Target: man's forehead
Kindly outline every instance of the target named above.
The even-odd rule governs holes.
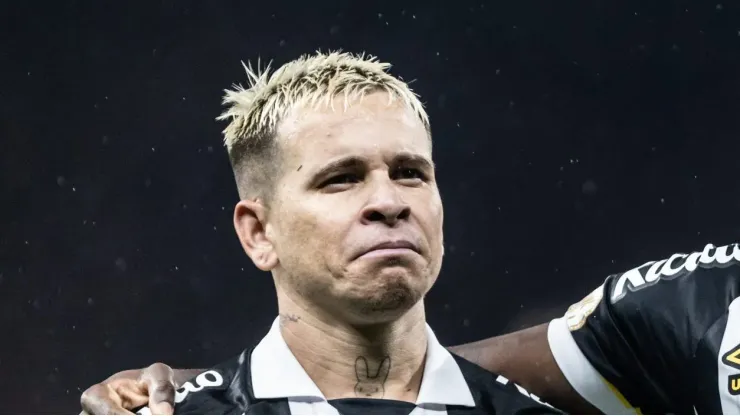
[[[308,110],[285,120],[278,135],[279,139],[288,159],[302,159],[302,163],[310,162],[321,163],[328,160],[349,155],[365,158],[374,156],[393,157],[397,154],[414,154],[431,160],[431,143],[427,131],[421,122],[408,116],[403,108],[390,106],[386,108],[381,107],[371,111],[343,111],[339,109],[332,111],[316,111]]]
[[[390,127],[404,127],[410,129],[424,128],[423,124],[413,110],[398,100],[388,101],[387,94],[376,93],[347,103],[344,98],[331,102],[321,102],[315,105],[304,104],[293,108],[279,123],[277,132],[278,136],[287,139],[303,136],[336,134],[359,123],[381,123],[386,124]]]
[[[339,137],[328,137],[324,140],[303,140],[303,143],[295,143],[294,155],[302,154],[308,157],[321,158],[334,158],[349,155],[356,155],[360,157],[384,156],[407,155],[411,154],[431,158],[431,153],[426,143],[407,136],[385,137],[380,140],[366,140],[361,137],[353,137],[353,135],[343,135]]]

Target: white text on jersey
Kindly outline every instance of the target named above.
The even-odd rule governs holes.
[[[708,244],[703,251],[689,254],[676,254],[665,260],[648,262],[638,267],[624,273],[618,277],[614,286],[611,297],[613,303],[624,297],[628,289],[634,291],[650,286],[660,280],[669,280],[684,272],[693,272],[698,266],[724,267],[740,263],[740,246],[734,244],[716,248],[713,244]]]

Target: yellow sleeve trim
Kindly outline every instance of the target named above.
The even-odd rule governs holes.
[[[602,380],[609,389],[622,404],[627,408],[634,410],[637,415],[644,415],[639,407],[634,407],[614,385],[607,380],[605,378],[601,377]]]

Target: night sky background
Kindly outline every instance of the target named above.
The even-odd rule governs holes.
[[[232,227],[232,211],[238,196],[220,133],[225,125],[216,121],[223,89],[246,79],[240,60],[273,60],[278,65],[319,48],[369,52],[394,65],[391,71],[409,81],[426,103],[432,122],[440,186],[446,210],[446,257],[441,278],[427,299],[429,321],[444,344],[456,344],[510,331],[557,316],[610,275],[678,251],[701,250],[706,243],[727,244],[740,236],[740,141],[740,3],[730,2],[608,0],[404,1],[53,1],[4,1],[0,7],[0,388],[0,413],[78,413],[80,391],[118,370],[145,366],[159,360],[177,367],[204,367],[229,358],[264,335],[277,310],[270,275],[257,272],[241,249]]]

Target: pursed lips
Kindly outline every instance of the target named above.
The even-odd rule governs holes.
[[[393,241],[388,241],[373,245],[369,248],[362,251],[358,258],[374,253],[383,254],[402,254],[405,250],[410,250],[417,253],[421,253],[417,245],[407,240],[395,240]]]

